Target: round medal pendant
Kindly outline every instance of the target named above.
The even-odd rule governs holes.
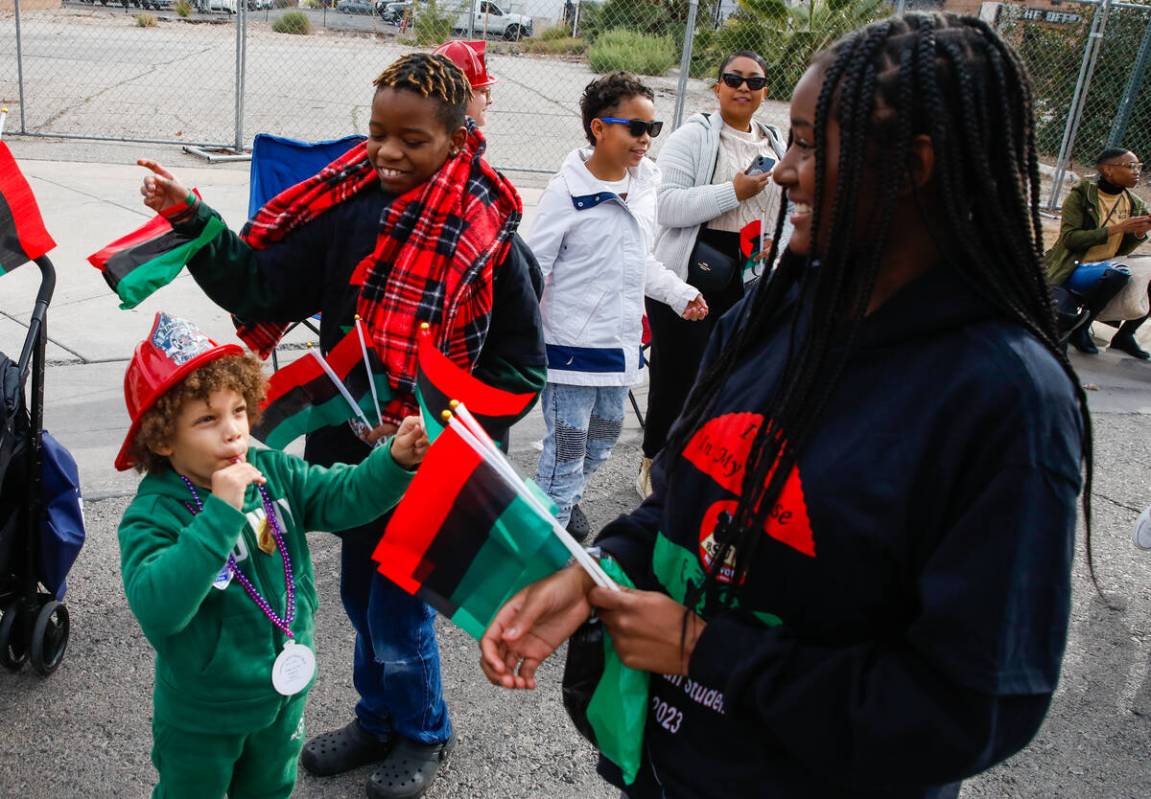
[[[316,671],[316,663],[314,653],[305,645],[297,644],[289,639],[273,664],[272,675],[273,686],[279,694],[290,696],[298,693],[307,687]]]

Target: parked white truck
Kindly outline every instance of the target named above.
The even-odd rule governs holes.
[[[462,9],[453,26],[455,32],[467,34],[469,30],[469,21],[473,26],[476,37],[500,36],[507,40],[515,40],[532,36],[532,18],[506,11],[491,0],[469,0],[462,0]],[[474,7],[474,20],[469,18]]]

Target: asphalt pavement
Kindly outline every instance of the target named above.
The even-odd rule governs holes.
[[[230,321],[184,276],[133,311],[123,311],[85,256],[146,220],[137,190],[142,171],[130,164],[142,147],[7,138],[33,188],[59,246],[51,255],[60,276],[49,319],[46,425],[79,459],[85,496],[89,540],[70,577],[71,645],[64,663],[53,677],[0,673],[0,795],[32,799],[66,797],[144,797],[154,776],[149,762],[152,654],[123,599],[115,529],[138,478],[113,471],[110,463],[127,426],[120,383],[131,350],[159,308],[194,319],[220,340],[233,340]],[[1151,501],[1151,365],[1105,351],[1098,356],[1073,358],[1090,395],[1095,421],[1094,545],[1098,575],[1116,609],[1109,608],[1093,593],[1080,557],[1076,567],[1072,627],[1061,685],[1044,728],[1024,752],[964,785],[963,799],[1151,797],[1151,678],[1151,554],[1133,549],[1128,532],[1136,514]],[[445,690],[459,738],[457,754],[427,796],[601,799],[617,796],[594,774],[594,752],[573,730],[559,702],[559,665],[545,665],[539,691],[512,695],[489,686],[479,673],[475,642],[446,623],[440,624]],[[350,718],[356,695],[351,683],[352,635],[338,597],[339,544],[331,535],[310,536],[321,602],[316,639],[321,675],[311,696],[307,717],[309,735],[341,725]],[[590,484],[585,507],[593,525],[600,526],[639,503],[631,485],[639,459],[639,425],[630,413],[614,456]],[[206,165],[174,150],[149,147],[238,228],[246,212],[247,165]],[[12,354],[22,342],[39,275],[30,264],[0,279],[0,350]],[[330,779],[300,778],[297,797],[361,797],[368,770]],[[512,459],[523,473],[531,474],[543,425],[537,411],[512,431]],[[541,186],[538,176],[512,176],[524,192],[529,226]],[[289,346],[300,346],[308,337],[296,333]]]

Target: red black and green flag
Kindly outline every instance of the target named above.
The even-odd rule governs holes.
[[[268,391],[260,421],[252,430],[252,435],[269,447],[282,449],[297,438],[324,427],[342,424],[359,416],[317,359],[319,353],[310,353],[277,371],[269,381]],[[372,349],[367,349],[371,370],[370,379],[356,330],[352,329],[325,358],[332,371],[347,389],[370,426],[377,423],[378,415],[369,380],[374,380],[379,401],[386,402],[391,396],[382,365]]]
[[[110,287],[120,297],[122,310],[133,308],[157,290],[171,282],[194,255],[227,227],[216,215],[210,218],[199,235],[191,236],[174,229],[165,215],[157,215],[140,228],[120,238],[88,257],[88,261],[99,270]],[[166,210],[167,216],[175,216],[188,208],[187,204]]]
[[[490,463],[449,427],[435,440],[403,500],[394,513],[372,558],[378,562],[380,572],[405,590],[428,603],[473,637],[479,640],[502,605],[523,586],[556,572],[569,561],[569,552],[553,532],[551,521],[542,517]],[[552,502],[530,481],[527,485],[546,508]]]
[[[741,229],[739,234],[741,255],[744,259],[743,272],[752,271],[756,274],[762,274],[761,250],[767,243],[764,237],[764,227],[762,219],[754,219]]]
[[[344,423],[355,417],[355,413],[317,359],[311,352],[275,372],[269,381],[268,390],[259,423],[252,428],[251,435],[271,448],[282,449],[299,437],[320,428]]]
[[[0,277],[27,262],[40,257],[55,247],[55,243],[45,228],[31,188],[20,171],[7,145],[0,141]]]
[[[427,328],[422,328],[419,337],[416,397],[422,411],[429,438],[434,441],[444,428],[443,411],[449,410],[452,400],[462,402],[494,441],[502,440],[512,426],[531,406],[537,395],[533,392],[515,393],[496,388],[480,380],[454,363],[439,350]]]

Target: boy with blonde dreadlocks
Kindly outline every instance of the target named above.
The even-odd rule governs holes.
[[[472,91],[464,74],[444,57],[413,53],[396,61],[376,79],[368,139],[304,182],[281,193],[256,214],[239,236],[224,231],[187,265],[208,296],[236,316],[240,337],[266,355],[292,323],[322,312],[320,343],[326,353],[340,340],[358,312],[386,368],[393,395],[383,410],[385,424],[372,435],[386,435],[414,406],[416,330],[427,321],[444,353],[486,382],[516,392],[538,391],[544,383],[545,363],[537,298],[531,279],[535,259],[515,233],[522,207],[515,189],[483,159],[486,141],[464,114]],[[371,554],[384,525],[381,520],[343,535],[341,597],[357,634],[353,680],[360,697],[351,724],[307,743],[301,763],[316,776],[336,775],[369,763],[380,763],[366,785],[369,796],[405,799],[422,795],[449,754],[454,740],[442,691],[432,609],[378,575]],[[154,161],[140,161],[151,171],[142,188],[146,204],[158,212],[189,205],[173,222],[180,231],[196,235],[215,214]],[[304,456],[314,463],[360,462],[370,450],[348,427],[332,427],[309,435]]]

